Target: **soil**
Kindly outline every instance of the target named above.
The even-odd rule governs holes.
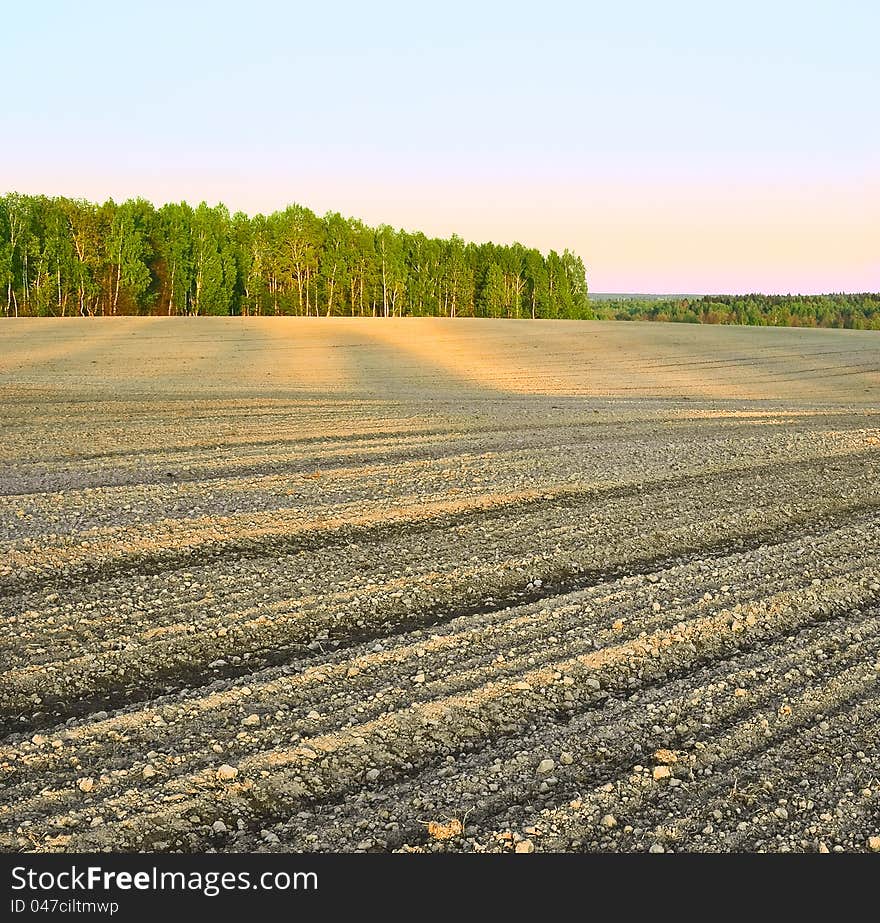
[[[0,729],[0,849],[7,851],[869,851],[880,831],[880,333],[624,323],[270,318],[11,320],[0,325]]]

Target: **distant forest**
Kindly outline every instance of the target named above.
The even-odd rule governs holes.
[[[659,299],[622,298],[591,302],[592,316],[600,319],[659,321],[704,324],[732,324],[772,326],[827,327],[861,329],[880,329],[880,293],[797,295],[773,295],[753,294],[737,296],[721,295]]]
[[[459,237],[436,239],[383,225],[374,228],[335,213],[320,217],[298,204],[268,215],[231,214],[224,206],[168,204],[158,208],[141,199],[99,205],[76,199],[11,194],[0,197],[0,277],[4,313],[15,316],[200,315],[448,316],[572,318],[590,317],[584,266],[580,258],[569,252],[544,254],[516,243],[507,246],[467,243]]]

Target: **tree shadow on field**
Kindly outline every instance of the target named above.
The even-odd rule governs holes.
[[[758,402],[867,403],[880,401],[880,333],[763,328],[718,327],[579,321],[506,321],[475,319],[371,319],[353,331],[373,347],[350,351],[348,358],[356,388],[386,398],[453,400],[457,398],[563,400],[567,398]]]

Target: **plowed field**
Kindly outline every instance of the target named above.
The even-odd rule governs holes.
[[[5,321],[0,328],[0,850],[12,851],[169,850],[196,851],[880,851],[880,333],[585,322],[206,318]]]

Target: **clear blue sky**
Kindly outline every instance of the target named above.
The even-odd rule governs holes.
[[[104,197],[225,201],[233,210],[270,211],[291,201],[435,233],[576,249],[584,256],[593,290],[732,291],[880,288],[880,63],[880,4],[874,2],[608,3],[401,3],[157,2],[138,4],[95,2],[6,5],[3,13],[5,96],[0,112],[0,189]]]

